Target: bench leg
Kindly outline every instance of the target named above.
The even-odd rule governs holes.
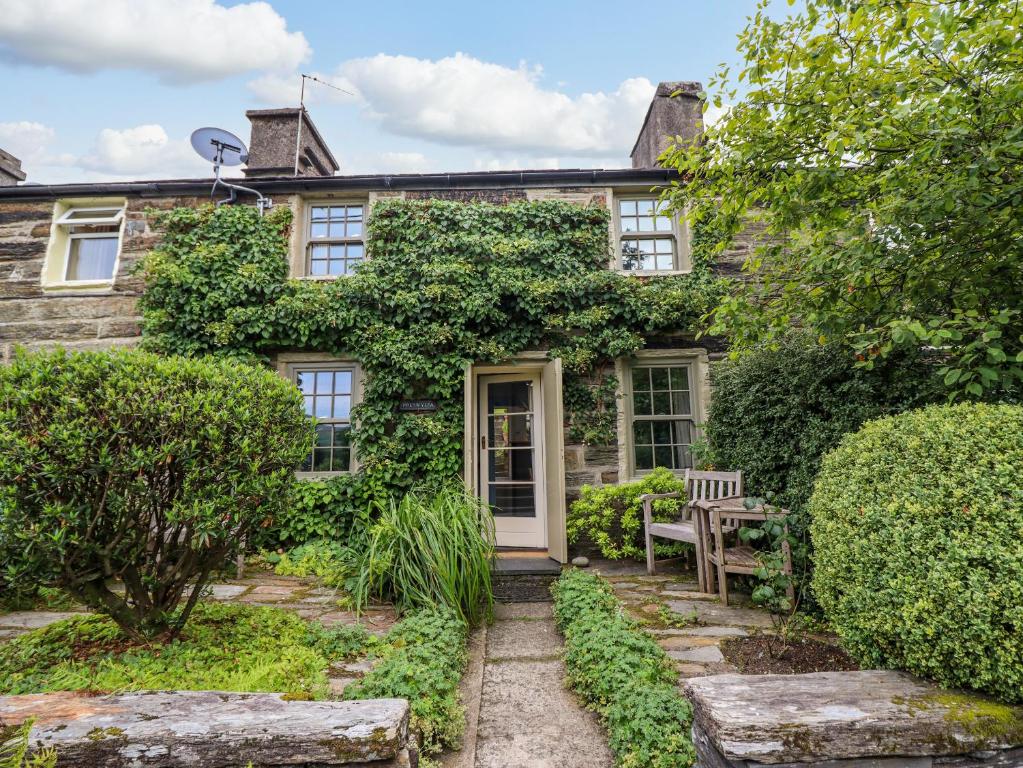
[[[649,529],[645,527],[645,539],[647,563],[647,571],[649,575],[655,575],[655,557],[653,537],[649,534]]]

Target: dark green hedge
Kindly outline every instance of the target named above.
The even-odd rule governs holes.
[[[810,505],[816,562],[813,584],[818,600],[849,650],[867,667],[898,667],[948,686],[980,689],[1014,702],[1023,701],[1023,407],[965,404],[956,406],[934,406],[874,421],[848,437],[825,459]]]
[[[625,616],[610,586],[596,574],[571,569],[553,585],[555,619],[566,640],[565,660],[568,672],[568,683],[600,717],[608,732],[611,749],[620,768],[686,768],[695,762],[695,753],[690,736],[692,708],[678,690],[678,674],[664,652],[634,621]]]
[[[809,500],[822,457],[837,445],[843,435],[859,428],[865,421],[944,399],[944,393],[932,367],[918,358],[893,358],[871,370],[857,367],[851,353],[836,346],[824,346],[801,334],[792,334],[775,349],[759,348],[716,366],[713,371],[713,396],[705,429],[710,460],[721,470],[744,470],[747,493],[758,495],[773,492],[778,503],[799,512]]]

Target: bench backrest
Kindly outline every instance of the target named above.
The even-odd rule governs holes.
[[[743,493],[743,476],[741,471],[729,472],[686,470],[684,477],[688,501],[701,500],[715,500],[732,497],[741,497]]]

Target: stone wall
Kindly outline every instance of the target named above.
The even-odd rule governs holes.
[[[44,289],[41,282],[54,208],[54,202],[0,202],[0,361],[7,361],[16,345],[34,348],[60,344],[70,348],[104,348],[136,344],[140,333],[136,301],[142,287],[141,280],[132,273],[139,260],[157,241],[158,236],[151,230],[144,211],[148,208],[168,209],[180,205],[197,205],[198,198],[171,198],[151,199],[135,197],[127,200],[121,255],[113,284],[109,289],[84,291]]]

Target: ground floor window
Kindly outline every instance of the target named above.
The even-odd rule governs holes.
[[[639,474],[661,466],[676,471],[692,467],[692,446],[695,430],[693,392],[692,384],[694,379],[691,365],[678,362],[661,362],[654,364],[637,363],[630,367],[628,380],[630,384],[628,416],[629,449],[633,472]]]
[[[350,438],[351,422],[351,410],[354,404],[357,380],[355,366],[325,363],[307,364],[298,363],[291,366],[291,376],[303,395],[306,413],[316,419],[315,438],[308,455],[300,468],[300,472],[321,474],[345,472],[351,471],[353,458]]]

